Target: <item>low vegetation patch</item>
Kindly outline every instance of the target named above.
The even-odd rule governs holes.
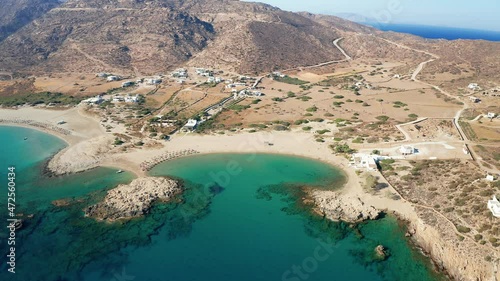
[[[67,105],[75,105],[79,103],[86,98],[81,96],[77,97],[60,93],[44,92],[37,93],[17,94],[12,96],[8,96],[0,97],[0,105],[8,107],[18,106],[23,105],[28,105],[32,106],[42,104],[49,104],[62,106]]]
[[[296,85],[302,85],[310,83],[307,81],[301,80],[297,78],[295,78],[288,76],[283,77],[275,76],[274,79],[276,81],[289,84]]]

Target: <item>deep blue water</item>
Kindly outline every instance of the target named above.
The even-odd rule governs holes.
[[[397,24],[364,23],[374,27],[383,31],[391,31],[403,33],[407,33],[430,39],[446,39],[448,40],[465,39],[496,41],[500,41],[500,31],[494,31],[470,29],[446,27],[442,27],[421,25],[398,24]]]

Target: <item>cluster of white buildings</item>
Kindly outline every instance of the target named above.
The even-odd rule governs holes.
[[[196,68],[195,71],[199,76],[209,77],[213,76],[213,72],[210,70],[209,70],[202,68]]]
[[[231,83],[227,85],[226,84],[226,89],[230,89],[240,87],[246,87],[246,83],[242,83],[239,82],[235,83]]]
[[[218,84],[224,81],[223,80],[221,77],[217,77],[209,76],[207,80],[207,83],[213,83]]]
[[[175,78],[187,79],[188,77],[188,72],[187,70],[183,68],[180,68],[171,73],[171,76]]]

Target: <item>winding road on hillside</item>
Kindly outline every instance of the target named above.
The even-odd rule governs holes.
[[[314,65],[308,66],[296,67],[284,70],[281,71],[283,72],[287,72],[296,70],[300,70],[301,71],[305,69],[308,69],[320,67],[332,64],[346,62],[352,60],[352,58],[340,47],[339,42],[345,38],[342,37],[338,38],[333,41],[333,45],[345,56],[345,59],[339,60],[330,61]]]

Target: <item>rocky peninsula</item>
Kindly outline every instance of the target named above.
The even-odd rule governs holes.
[[[366,204],[358,197],[353,195],[345,195],[330,191],[320,191],[316,190],[311,195],[315,203],[315,210],[320,214],[333,221],[342,221],[354,223],[369,220],[373,220],[378,219],[381,212],[374,207]]]
[[[121,219],[128,219],[141,216],[148,213],[153,203],[157,201],[170,201],[175,195],[180,193],[182,189],[178,182],[171,179],[160,177],[148,177],[146,178],[140,178],[133,180],[129,185],[121,185],[109,191],[103,201],[94,205],[87,207],[84,211],[86,216],[100,220],[113,221]]]

